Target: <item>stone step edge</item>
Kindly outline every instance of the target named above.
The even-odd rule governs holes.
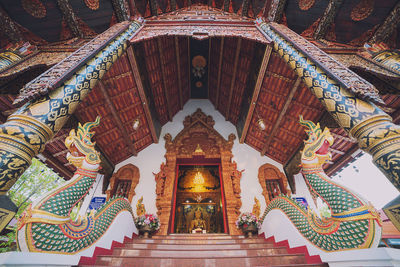
[[[303,253],[305,256],[306,260],[306,264],[325,264],[327,263],[323,263],[319,255],[310,255],[306,246],[291,247],[289,244],[288,240],[283,240],[278,242],[276,241],[274,236],[271,236],[267,238],[265,237],[265,233],[263,233],[259,235],[259,237],[263,237],[266,241],[272,242],[275,246],[285,246],[287,249],[288,253]]]
[[[278,246],[280,247],[276,247],[256,248],[237,248],[227,249],[223,248],[211,249],[196,249],[196,251],[219,251],[225,250],[230,251],[235,250],[233,251],[239,250],[243,251],[244,250],[253,250],[272,249],[286,249],[286,247],[282,246]],[[131,248],[121,247],[117,247],[113,250],[146,250],[165,251],[195,251],[194,249],[171,249],[157,248],[153,249],[149,248]]]
[[[246,237],[239,235],[235,235],[229,236],[231,235],[215,236],[200,235],[188,234],[189,235],[184,234],[180,234],[178,235],[173,235],[175,236],[167,235],[154,235],[152,236],[158,239],[188,239],[186,238],[193,239],[197,239],[195,238],[202,239],[212,239],[216,237],[220,237],[215,239],[246,239]],[[262,239],[262,237],[255,236],[251,239]]]
[[[252,242],[234,243],[236,242],[228,243],[211,243],[203,242],[205,243],[189,242],[174,243],[164,242],[135,242],[136,240],[134,241],[130,241],[126,243],[124,243],[124,245],[135,244],[146,244],[165,245],[233,245],[260,244],[267,244],[274,245],[273,243],[267,242],[262,242],[264,241],[258,242]]]
[[[87,265],[94,265],[96,262],[97,256],[106,253],[110,255],[112,255],[113,250],[118,247],[122,247],[126,244],[137,238],[138,235],[134,232],[133,232],[131,237],[125,236],[123,241],[122,243],[117,241],[112,241],[111,247],[109,249],[101,247],[95,246],[95,249],[91,257],[87,256],[81,256],[79,260],[78,266]]]
[[[165,256],[161,257],[155,256],[131,256],[111,255],[98,255],[97,259],[104,258],[135,258],[142,259],[140,258],[147,259],[147,258],[154,259],[211,259],[209,260],[216,259],[222,259],[227,258],[225,259],[238,258],[261,258],[278,257],[297,256],[302,257],[300,256],[306,257],[304,256],[306,255],[298,253],[300,254],[280,254],[276,255],[260,256],[237,256],[231,255],[233,256],[209,257],[177,257]]]

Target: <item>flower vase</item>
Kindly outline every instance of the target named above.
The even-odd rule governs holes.
[[[250,225],[242,226],[242,231],[248,238],[252,238],[253,236],[253,234],[257,234],[258,232],[257,226],[253,224],[248,224]]]
[[[139,231],[143,233],[143,238],[150,238],[150,237],[149,233],[150,235],[153,231],[150,226],[146,225],[145,225],[141,227],[140,227]]]

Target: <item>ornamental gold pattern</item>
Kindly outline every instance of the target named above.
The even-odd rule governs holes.
[[[72,77],[67,80],[60,86],[41,98],[27,103],[23,106],[14,114],[10,116],[6,123],[0,126],[0,194],[5,194],[18,178],[31,163],[31,158],[44,150],[45,143],[50,140],[74,112],[78,105],[110,68],[112,65],[122,54],[126,50],[128,41],[132,36],[141,26],[140,22],[134,21],[120,34],[111,38],[99,52],[92,57],[87,59],[85,63],[73,73]]]
[[[365,200],[346,188],[332,181],[323,171],[322,166],[330,157],[328,150],[329,146],[333,143],[333,139],[326,127],[323,132],[317,123],[317,126],[312,122],[301,119],[301,124],[309,129],[306,131],[309,137],[305,144],[301,159],[302,171],[307,185],[311,192],[319,196],[321,200],[328,204],[332,215],[329,219],[325,217],[320,218],[308,210],[308,211],[295,200],[287,196],[282,195],[273,199],[267,206],[262,218],[262,222],[271,210],[278,209],[285,213],[301,234],[313,244],[322,250],[330,252],[335,251],[377,247],[381,236],[381,223],[379,215],[373,207]]]

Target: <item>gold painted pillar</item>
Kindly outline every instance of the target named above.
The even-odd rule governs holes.
[[[400,52],[396,51],[383,51],[374,56],[373,59],[374,60],[380,64],[390,69],[400,75]]]
[[[256,22],[259,29],[267,38],[273,41],[274,49],[283,59],[299,76],[326,108],[344,130],[358,140],[360,148],[372,155],[374,162],[377,166],[393,184],[400,191],[400,127],[392,123],[392,118],[368,100],[362,100],[351,91],[360,91],[367,92],[369,98],[378,100],[376,89],[371,85],[300,36],[289,29],[285,26],[274,23],[267,23],[259,19]]]
[[[29,102],[20,108],[16,113],[12,114],[4,124],[0,126],[0,195],[4,195],[8,190],[31,163],[31,158],[44,150],[45,145],[64,124],[95,85],[110,68],[115,61],[119,58],[126,49],[128,45],[128,41],[132,36],[141,27],[141,22],[135,21],[130,23],[126,22],[122,25],[123,27],[118,34],[111,35],[106,31],[101,37],[105,38],[105,43],[97,52],[90,55],[82,55],[82,52],[77,51],[69,58],[73,60],[74,55],[82,57],[85,62],[80,62],[81,66],[73,71],[66,81],[46,95],[37,100]],[[87,45],[89,51],[93,51],[90,45],[94,46],[90,41]],[[57,67],[61,69],[59,65],[53,67]],[[65,73],[69,70],[65,68]]]

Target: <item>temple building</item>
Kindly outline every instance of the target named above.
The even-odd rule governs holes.
[[[86,0],[32,0],[0,1],[0,231],[6,227],[18,209],[6,194],[36,157],[66,180],[65,184],[34,201],[17,221],[16,242],[20,252],[0,253],[0,264],[39,265],[188,266],[301,266],[388,266],[400,264],[400,254],[389,239],[400,238],[400,196],[387,204],[381,214],[363,197],[330,179],[364,151],[372,156],[373,162],[396,189],[400,190],[400,67],[400,2],[395,0]],[[71,209],[81,204],[78,220],[70,219]],[[324,202],[326,213],[316,214]]]

